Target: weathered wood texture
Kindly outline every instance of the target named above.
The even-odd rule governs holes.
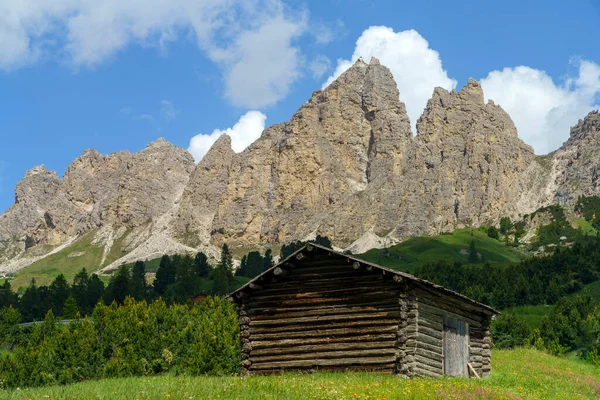
[[[470,363],[479,376],[488,376],[491,368],[491,354],[489,350],[491,339],[489,328],[491,320],[491,314],[478,309],[470,303],[461,298],[443,293],[438,293],[419,284],[413,284],[411,291],[415,299],[418,319],[415,342],[416,350],[414,375],[437,376],[444,374],[455,374],[468,375],[467,363]],[[449,339],[445,335],[444,326],[444,319],[451,319],[465,322],[466,345],[468,347],[464,350],[453,349],[453,354],[446,354],[451,345],[445,342]],[[459,356],[458,352],[464,359],[456,360]],[[452,361],[447,357],[454,357]],[[454,363],[461,363],[460,367]],[[467,353],[459,353],[463,350]]]
[[[386,278],[380,271],[368,271],[365,266],[348,263],[344,258],[324,256],[314,260],[303,260],[294,266],[281,266],[281,271],[271,280],[265,279],[259,283],[262,288],[253,291],[247,300],[242,302],[240,321],[242,327],[244,368],[246,373],[255,374],[273,373],[285,370],[372,370],[396,372],[398,359],[398,322],[402,319],[403,311],[399,303],[401,287],[389,274]]]
[[[334,252],[305,248],[302,252],[255,280],[245,290],[236,292],[235,299],[240,305],[240,322],[242,342],[242,374],[265,374],[294,370],[304,371],[321,370],[373,370],[399,373],[409,376],[440,376],[454,369],[446,358],[448,349],[448,319],[461,326],[454,327],[458,334],[467,335],[464,348],[460,348],[460,363],[470,363],[477,374],[483,377],[490,374],[490,323],[493,312],[451,292],[350,259]]]

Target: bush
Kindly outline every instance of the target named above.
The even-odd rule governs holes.
[[[494,346],[501,349],[506,348],[512,348],[524,345],[531,334],[531,332],[524,319],[524,318],[513,312],[507,312],[509,313],[500,314],[491,326],[491,330]]]
[[[240,342],[238,318],[235,306],[222,297],[208,297],[199,305],[167,305],[161,299],[149,304],[144,301],[137,302],[131,298],[126,298],[122,307],[114,303],[109,306],[98,304],[93,313],[93,323],[86,319],[78,319],[67,325],[56,324],[55,318],[50,310],[43,324],[35,325],[29,335],[16,349],[14,356],[0,358],[0,378],[7,387],[35,386],[70,383],[93,378],[149,375],[171,371],[178,373],[203,374],[232,374],[238,372],[240,361]]]

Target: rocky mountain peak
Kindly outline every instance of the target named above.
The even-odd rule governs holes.
[[[592,140],[597,140],[600,136],[600,113],[597,109],[589,113],[584,119],[580,119],[577,124],[570,129],[570,137],[567,142],[567,143],[572,145],[576,142]]]
[[[468,83],[458,92],[460,97],[468,101],[479,104],[484,104],[484,95],[483,90],[479,82],[472,78],[469,78]]]
[[[26,171],[25,177],[26,177],[50,172],[46,168],[44,164],[43,164],[30,168],[32,169]],[[52,174],[56,175],[55,171],[50,171],[51,175]]]

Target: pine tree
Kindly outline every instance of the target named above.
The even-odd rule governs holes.
[[[29,285],[26,289],[22,297],[19,305],[20,311],[23,321],[27,322],[35,320],[40,318],[44,315],[44,311],[42,310],[41,303],[37,286],[34,278],[32,278]]]
[[[245,255],[241,258],[240,266],[236,271],[235,276],[247,276],[248,271],[247,270],[248,265],[247,264],[247,256]]]
[[[9,307],[11,306],[16,307],[18,303],[18,297],[16,293],[13,293],[10,282],[9,280],[5,280],[3,284],[0,287],[0,309],[5,307]]]
[[[119,304],[123,304],[126,297],[130,295],[131,276],[129,268],[125,265],[121,265],[118,270],[113,276],[110,280],[109,284],[105,292],[105,303],[109,304],[115,301]]]
[[[91,313],[98,302],[102,299],[104,294],[105,288],[104,282],[101,281],[97,274],[92,274],[89,280],[87,298],[88,303],[87,304],[87,308],[89,315]]]
[[[75,299],[72,295],[68,297],[63,306],[63,311],[62,318],[65,319],[73,319],[77,318],[78,311],[77,304]]]
[[[133,298],[139,301],[147,298],[147,288],[145,264],[143,261],[137,261],[134,265],[132,270],[131,277],[131,288],[130,293]]]
[[[211,268],[208,262],[208,257],[202,252],[198,252],[195,257],[194,259],[194,263],[196,270],[197,277],[198,276],[203,278],[208,277],[208,276],[211,270]]]
[[[263,272],[268,270],[269,269],[273,266],[272,250],[269,248],[265,251],[265,254],[263,258],[263,269],[262,267]]]
[[[164,294],[167,287],[175,282],[175,269],[172,261],[168,255],[164,255],[161,259],[156,275],[154,283],[154,292],[160,296]]]
[[[198,291],[200,278],[197,275],[197,271],[194,259],[187,255],[179,259],[175,284],[171,286],[172,290],[168,290],[170,299],[179,303],[183,303],[192,298]]]
[[[219,265],[219,267],[223,268],[226,272],[229,284],[232,284],[234,276],[233,273],[233,260],[232,255],[226,243],[224,243],[222,247],[221,259]]]
[[[228,294],[230,286],[229,281],[228,275],[226,269],[219,265],[213,272],[212,276],[213,280],[213,285],[212,294],[215,295],[220,295],[220,296]]]
[[[88,294],[90,282],[90,278],[85,268],[83,268],[80,272],[76,274],[74,278],[71,291],[77,305],[77,307],[84,315],[91,314],[90,302],[88,298]]]
[[[253,278],[260,274],[263,270],[264,262],[263,258],[258,251],[253,251],[248,253],[247,258],[247,265],[245,277]]]
[[[70,295],[70,288],[66,279],[62,273],[53,280],[49,287],[49,299],[50,299],[53,312],[56,315],[62,315],[62,308],[66,300]]]

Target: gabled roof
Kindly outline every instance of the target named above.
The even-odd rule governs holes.
[[[308,243],[301,248],[269,269],[265,271],[245,284],[229,295],[234,299],[238,298],[238,294],[251,290],[252,286],[265,277],[273,275],[276,269],[290,264],[293,262],[299,262],[296,258],[298,254],[314,251],[315,249],[327,252],[332,255],[340,256],[347,259],[349,264],[360,263],[358,264],[376,269],[389,274],[401,277],[410,281],[416,282],[445,294],[457,297],[470,303],[475,306],[495,315],[500,313],[488,305],[478,302],[470,298],[459,293],[423,279],[419,278],[407,273],[395,270],[372,263],[334,250],[314,243]]]

